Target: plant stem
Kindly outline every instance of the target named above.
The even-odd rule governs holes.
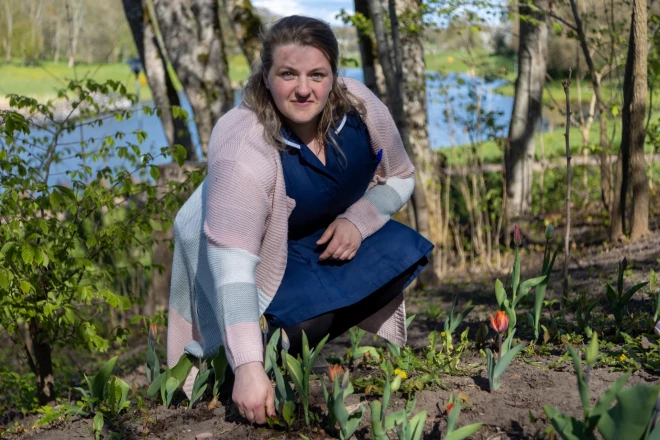
[[[565,258],[563,274],[563,287],[562,300],[564,306],[568,299],[568,271],[569,257],[570,235],[571,215],[570,206],[571,184],[571,155],[569,138],[570,118],[571,113],[570,108],[570,98],[569,100],[572,69],[569,68],[569,72],[567,80],[562,81],[566,99],[566,124],[564,137],[565,137],[567,169],[566,213],[565,253]]]
[[[503,333],[499,332],[501,333],[498,333],[498,362],[499,362],[502,356],[502,345]]]

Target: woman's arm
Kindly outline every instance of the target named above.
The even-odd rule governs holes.
[[[369,131],[372,149],[376,152],[382,150],[382,159],[365,195],[352,205],[342,214],[337,218],[345,218],[355,225],[362,235],[363,240],[374,233],[388,221],[392,215],[402,208],[411,196],[414,186],[414,168],[406,152],[397,128],[386,106],[364,85],[355,79],[341,78],[350,93],[363,101],[366,109],[366,115],[363,119]]]
[[[258,256],[269,210],[269,200],[263,187],[246,167],[234,159],[219,158],[209,163],[207,204],[204,231],[208,240],[208,262],[212,279],[205,281],[212,284],[212,288],[199,289],[211,297],[205,299],[210,308],[198,307],[198,314],[211,314],[207,318],[214,318],[217,324],[231,369],[247,363],[263,361],[262,337],[259,325],[259,304],[255,273],[256,267],[260,261]],[[205,329],[200,329],[203,337]]]

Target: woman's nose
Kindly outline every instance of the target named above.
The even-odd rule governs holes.
[[[296,93],[301,96],[307,96],[309,95],[311,91],[308,82],[307,78],[303,76],[300,76],[298,80],[297,88],[296,89]]]

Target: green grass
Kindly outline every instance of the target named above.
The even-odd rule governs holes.
[[[111,79],[123,82],[130,93],[135,93],[135,78],[128,65],[122,63],[96,64],[78,64],[75,69],[69,68],[65,62],[55,63],[51,61],[45,61],[36,66],[22,66],[17,61],[8,63],[0,64],[0,98],[12,93],[33,97],[42,100],[54,98],[58,90],[64,88],[69,80],[87,78],[91,78],[100,83]],[[239,81],[248,77],[249,73],[249,68],[244,57],[239,55],[228,58],[231,82]],[[151,93],[143,77],[141,83],[141,99],[146,100],[151,100]],[[176,80],[175,84],[176,90],[181,90],[181,85]]]
[[[425,58],[427,70],[434,71],[478,74],[484,76],[505,77],[511,73],[514,67],[514,60],[511,58],[497,55],[493,55],[483,50],[473,52],[472,58],[464,51],[457,51],[449,51],[435,52],[427,51]]]

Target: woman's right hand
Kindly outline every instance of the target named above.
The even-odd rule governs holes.
[[[274,404],[274,393],[272,384],[265,372],[261,362],[251,362],[238,366],[234,371],[235,379],[232,396],[233,401],[238,408],[240,414],[252,423],[262,424],[266,423],[266,416],[270,417],[275,415]]]

